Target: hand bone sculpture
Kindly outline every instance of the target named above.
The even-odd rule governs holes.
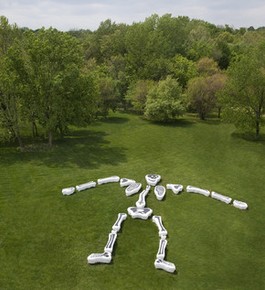
[[[135,206],[129,207],[127,209],[128,214],[134,219],[136,218],[146,220],[152,215],[153,211],[151,208],[146,207],[146,197],[153,186],[156,199],[161,201],[164,197],[166,193],[166,189],[172,190],[174,194],[178,194],[183,191],[183,185],[179,184],[167,184],[166,188],[161,185],[157,185],[161,179],[161,176],[157,174],[147,174],[145,177],[147,184],[146,188],[139,194],[139,198]],[[87,258],[88,264],[105,263],[110,263],[112,259],[112,254],[116,240],[122,224],[127,218],[127,213],[119,213],[116,221],[113,225],[106,244],[103,253],[92,253]],[[165,260],[167,241],[167,231],[162,222],[162,216],[154,215],[151,220],[157,225],[160,240],[159,241],[159,246],[154,265],[156,269],[160,269],[173,274],[176,270],[175,264]],[[139,192],[142,187],[142,183],[137,183],[135,180],[126,178],[120,178],[117,176],[113,176],[109,177],[103,178],[97,180],[97,184],[99,185],[112,182],[119,182],[121,187],[126,187],[125,192],[126,196],[130,196]],[[215,192],[188,185],[186,188],[186,192],[197,193],[206,197],[210,197],[223,202],[227,204],[231,204],[232,198]],[[63,195],[69,195],[74,194],[75,190],[80,191],[87,189],[90,189],[96,186],[96,182],[87,182],[89,183],[82,184],[75,187],[69,187],[62,190]],[[248,207],[247,203],[236,200],[235,199],[232,204],[233,206],[242,210],[246,210]]]

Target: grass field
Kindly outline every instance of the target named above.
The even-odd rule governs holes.
[[[189,117],[171,125],[152,124],[137,116],[117,113],[105,121],[98,122],[86,128],[72,130],[72,134],[57,144],[51,151],[33,152],[18,152],[15,147],[1,145],[0,150],[0,289],[6,290],[27,289],[96,289],[174,289],[187,290],[198,289],[253,290],[265,289],[265,225],[264,221],[265,207],[265,141],[251,142],[235,136],[233,126],[221,124],[216,120],[201,122]],[[159,202],[151,192],[147,198],[147,206],[152,208],[155,214],[162,216],[163,222],[169,233],[166,259],[176,264],[177,272],[172,274],[154,268],[154,262],[158,247],[159,240],[157,227],[150,219],[146,221],[127,218],[117,239],[112,263],[108,265],[88,265],[86,259],[90,253],[103,251],[113,224],[119,212],[127,212],[127,207],[133,206],[138,199],[138,195],[127,197],[119,184],[107,184],[69,196],[61,195],[62,188],[113,175],[132,178],[145,184],[144,176],[149,173],[159,173],[162,177],[161,184],[180,183],[185,186],[192,185],[216,191],[233,198],[245,201],[249,204],[249,210],[241,211],[231,206],[203,196],[184,192],[177,196],[168,190],[165,201]]]

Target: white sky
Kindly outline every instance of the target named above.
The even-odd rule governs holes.
[[[55,0],[0,0],[0,14],[8,18],[10,25],[15,23],[20,27],[28,27],[32,29],[53,27],[65,31],[72,29],[89,29],[93,30],[97,29],[101,21],[110,19],[114,22],[131,24],[135,22],[143,21],[148,17],[155,13],[161,16],[167,13],[171,13],[173,17],[182,16],[204,20],[217,25],[228,25],[236,28],[254,26],[255,28],[265,26],[265,0],[166,0],[162,1],[148,0]]]

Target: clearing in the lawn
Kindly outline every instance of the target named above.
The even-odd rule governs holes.
[[[151,123],[138,116],[116,112],[104,121],[99,121],[85,128],[71,128],[71,133],[62,141],[56,143],[52,150],[36,150],[32,152],[19,152],[15,146],[0,145],[0,289],[64,289],[179,289],[184,290],[197,289],[256,290],[265,288],[265,234],[264,227],[265,197],[264,181],[265,163],[265,141],[248,141],[234,133],[234,127],[220,122],[215,119],[201,122],[189,116],[167,125]],[[140,194],[126,197],[125,190],[117,183],[104,184],[66,196],[62,194],[62,189],[111,176],[132,179],[146,186],[145,175],[154,173],[161,175],[160,185],[173,184],[183,184],[184,190],[177,195],[168,189],[162,201],[157,200],[153,190],[146,196],[147,207],[153,209],[153,215],[161,216],[168,234],[167,241],[166,259],[177,266],[174,274],[156,269],[154,265],[159,244],[158,229],[151,218],[144,220],[127,217],[118,233],[110,264],[89,265],[86,260],[89,254],[102,252],[119,213],[127,213],[127,208],[135,206]],[[185,191],[187,184],[221,194],[248,203],[248,210],[241,210],[219,200]]]

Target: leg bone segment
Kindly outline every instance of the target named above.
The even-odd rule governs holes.
[[[114,245],[117,238],[117,233],[115,232],[113,232],[109,234],[108,242],[107,243],[104,249],[104,252],[112,253],[113,251]]]
[[[162,261],[165,257],[166,251],[167,241],[168,240],[164,239],[161,238],[159,242],[159,246],[158,250],[157,255],[156,254],[157,259],[162,259]]]
[[[119,232],[121,227],[122,222],[125,220],[126,220],[127,216],[127,214],[125,213],[120,213],[119,212],[118,217],[116,221],[112,227],[112,230],[116,232]]]
[[[162,237],[167,236],[167,231],[163,225],[162,223],[162,219],[161,216],[154,215],[152,218],[152,220],[157,226],[159,230],[159,236]]]

